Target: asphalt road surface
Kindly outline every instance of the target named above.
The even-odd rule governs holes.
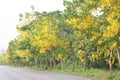
[[[2,66],[1,64],[0,69],[0,80],[93,80],[91,79],[86,78],[75,76],[69,75],[56,73],[41,71],[39,71],[27,69],[15,68],[6,66]]]

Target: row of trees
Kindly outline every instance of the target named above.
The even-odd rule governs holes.
[[[34,65],[38,65],[42,68],[51,68],[55,67],[60,64],[62,69],[64,68],[63,64],[69,65],[71,63],[72,67],[73,72],[76,64],[83,64],[85,70],[88,66],[100,68],[109,68],[111,73],[113,67],[117,68],[120,67],[120,0],[76,0],[70,1],[64,0],[64,6],[67,8],[63,11],[65,12],[58,11],[50,12],[46,12],[40,13],[34,10],[34,7],[32,7],[32,12],[30,13],[25,13],[25,15],[20,14],[20,22],[17,27],[17,30],[20,34],[17,38],[9,43],[9,46],[6,52],[1,58],[2,62],[12,64],[32,66]]]

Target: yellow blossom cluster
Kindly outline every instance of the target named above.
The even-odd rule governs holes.
[[[17,50],[16,53],[17,53],[19,57],[28,57],[29,55],[29,50],[27,49],[25,50]]]
[[[109,38],[109,37],[113,37],[118,34],[120,27],[120,26],[117,20],[114,20],[112,24],[108,26],[107,25],[107,29],[108,30],[104,31],[103,36]]]
[[[71,25],[78,25],[80,23],[80,19],[78,18],[75,18],[71,19],[66,21],[66,22]]]

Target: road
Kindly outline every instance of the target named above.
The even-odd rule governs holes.
[[[16,68],[5,66],[0,66],[0,80],[91,80],[93,79],[89,79],[81,77],[69,75],[56,73],[42,71],[32,70],[28,69]]]

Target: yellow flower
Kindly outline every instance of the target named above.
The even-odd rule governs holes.
[[[62,54],[60,52],[58,55],[58,59],[62,59]]]
[[[40,54],[42,54],[46,52],[46,50],[47,49],[43,48],[41,49],[40,50]]]
[[[117,42],[114,42],[111,47],[116,47],[117,46]]]

